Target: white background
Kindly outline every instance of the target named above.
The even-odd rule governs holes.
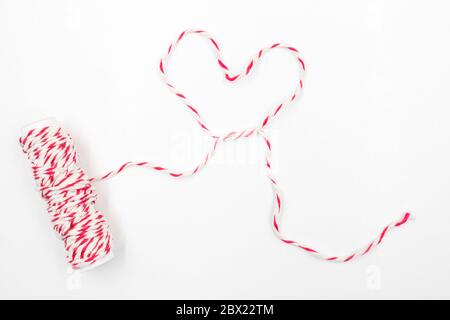
[[[391,298],[450,298],[450,202],[450,62],[448,1],[87,1],[0,1],[0,169],[0,298]],[[100,199],[97,205],[108,216],[115,239],[115,259],[102,267],[80,275],[68,273],[63,247],[51,230],[43,201],[35,189],[29,165],[17,144],[21,126],[54,115],[73,136],[79,152],[81,165],[92,175],[100,174],[129,160],[149,160],[181,170],[191,168],[206,150],[204,136],[183,106],[162,83],[158,73],[159,58],[170,42],[185,28],[203,28],[215,35],[224,52],[225,62],[238,73],[261,47],[278,41],[298,47],[307,67],[304,96],[272,122],[267,132],[274,139],[275,167],[286,198],[286,213],[282,225],[289,236],[330,254],[344,254],[372,239],[382,227],[408,210],[416,217],[414,222],[390,234],[373,254],[347,264],[324,263],[276,240],[270,226],[271,190],[264,174],[261,142],[255,138],[220,147],[213,163],[193,179],[177,180],[145,170],[132,169],[112,180],[96,184]],[[280,51],[266,57],[248,80],[233,86],[225,82],[213,58],[210,44],[196,36],[185,39],[171,61],[170,72],[174,81],[188,95],[214,129],[223,131],[252,126],[293,88],[297,74],[292,56]]]

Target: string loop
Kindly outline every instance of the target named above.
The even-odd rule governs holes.
[[[285,236],[281,231],[280,223],[284,205],[279,184],[273,173],[271,162],[272,144],[265,130],[278,113],[294,102],[302,94],[305,65],[299,54],[298,50],[291,46],[278,43],[262,48],[250,60],[242,72],[234,74],[226,64],[217,41],[208,33],[202,30],[188,29],[180,34],[169,47],[159,63],[159,70],[163,80],[169,89],[183,104],[204,133],[211,137],[211,145],[201,162],[189,170],[183,172],[146,161],[140,162],[130,161],[100,176],[88,177],[77,164],[77,157],[71,137],[57,125],[45,126],[33,129],[19,139],[22,147],[32,164],[33,174],[43,198],[47,201],[49,213],[55,230],[64,242],[68,255],[68,261],[75,268],[82,268],[98,263],[111,255],[111,237],[108,225],[102,214],[95,209],[96,194],[92,182],[105,180],[113,177],[131,167],[144,167],[177,178],[195,175],[205,167],[221,143],[258,136],[263,142],[266,151],[264,163],[273,192],[273,202],[272,226],[276,236],[283,242],[324,260],[336,262],[347,262],[368,253],[381,244],[388,232],[410,221],[410,213],[405,213],[397,220],[384,227],[377,237],[366,245],[345,255],[339,256],[325,254],[309,246]],[[299,76],[294,91],[286,97],[250,129],[231,131],[222,135],[211,130],[195,104],[171,82],[167,71],[170,57],[180,42],[191,34],[200,35],[210,43],[215,53],[217,63],[227,82],[236,82],[248,76],[263,57],[272,50],[286,50],[293,56],[298,65]]]

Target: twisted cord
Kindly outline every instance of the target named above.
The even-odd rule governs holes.
[[[168,167],[145,161],[141,162],[129,161],[117,168],[99,176],[87,177],[83,170],[77,165],[77,156],[71,137],[57,125],[33,129],[20,139],[20,143],[32,165],[33,174],[42,196],[46,201],[54,230],[64,242],[68,261],[75,269],[89,267],[111,254],[111,237],[108,225],[102,214],[95,209],[96,194],[92,182],[110,179],[132,167],[142,167],[177,178],[195,175],[208,164],[220,144],[250,137],[258,137],[265,143],[265,165],[268,178],[272,187],[274,200],[272,223],[274,233],[282,242],[296,247],[320,259],[336,262],[347,262],[370,252],[380,245],[390,231],[408,222],[411,217],[409,213],[405,213],[397,220],[384,227],[377,237],[366,245],[346,255],[338,256],[325,254],[309,246],[285,236],[281,231],[280,223],[284,205],[280,186],[273,172],[271,162],[272,145],[264,130],[278,113],[294,102],[302,93],[305,65],[299,55],[299,51],[293,47],[278,43],[262,48],[250,60],[242,72],[234,74],[225,63],[219,45],[210,34],[202,30],[189,29],[181,33],[169,47],[159,63],[159,70],[163,80],[169,89],[183,104],[204,133],[211,138],[210,147],[200,162],[191,169],[184,171],[174,170]],[[211,130],[195,105],[171,82],[167,72],[170,57],[180,42],[190,34],[200,35],[209,41],[215,53],[217,63],[228,82],[236,82],[248,76],[263,57],[273,50],[286,50],[293,56],[298,65],[299,76],[294,91],[271,109],[267,114],[249,129],[230,131],[224,134],[219,134]]]
[[[375,239],[371,241],[366,245],[347,254],[340,256],[328,255],[299,242],[286,237],[281,231],[280,222],[282,214],[283,203],[281,189],[272,171],[271,161],[272,145],[264,130],[282,109],[291,104],[300,96],[303,88],[303,81],[305,70],[305,65],[296,48],[284,44],[276,43],[261,49],[250,60],[242,72],[234,74],[225,63],[218,42],[208,33],[202,30],[196,30],[188,29],[180,34],[174,42],[170,44],[165,54],[160,60],[159,69],[163,80],[169,89],[185,106],[201,129],[212,138],[212,144],[203,161],[193,169],[186,172],[180,172],[146,162],[127,162],[117,169],[99,177],[91,178],[91,182],[110,178],[130,167],[140,166],[158,171],[174,177],[192,176],[204,168],[213,155],[219,144],[230,141],[257,136],[261,137],[266,149],[265,164],[268,178],[273,190],[274,206],[272,224],[275,235],[283,242],[298,248],[316,257],[327,261],[340,262],[347,262],[361,256],[365,255],[380,245],[390,231],[401,226],[411,219],[410,213],[405,213],[398,219],[384,227]],[[195,105],[171,81],[168,75],[168,63],[171,56],[180,42],[190,34],[200,35],[210,42],[215,54],[217,62],[226,80],[230,82],[236,82],[248,76],[263,57],[272,50],[286,50],[292,55],[298,64],[299,77],[294,91],[268,113],[253,127],[243,130],[231,131],[222,135],[216,133],[211,130]]]

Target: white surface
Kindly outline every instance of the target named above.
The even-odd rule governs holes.
[[[0,298],[450,298],[450,260],[448,246],[450,239],[450,97],[449,3],[445,1],[187,1],[0,1],[0,137],[1,141]],[[206,149],[204,137],[182,106],[161,83],[157,70],[159,57],[178,33],[189,27],[206,29],[216,35],[228,65],[238,72],[260,47],[280,40],[299,48],[308,68],[304,97],[272,123],[267,133],[273,138],[276,170],[286,197],[285,230],[289,235],[330,253],[343,254],[373,237],[381,227],[407,210],[415,214],[416,221],[389,235],[384,244],[368,257],[343,265],[325,263],[283,244],[273,236],[270,225],[271,191],[263,171],[262,146],[255,138],[219,149],[214,163],[195,178],[180,181],[136,168],[110,181],[96,184],[100,197],[98,206],[108,216],[115,238],[115,259],[97,269],[80,275],[68,273],[62,246],[51,231],[44,204],[34,187],[30,168],[17,143],[20,130],[25,124],[50,116],[56,117],[74,137],[83,167],[91,174],[100,174],[128,160],[150,160],[181,169],[190,168]],[[267,56],[250,79],[234,87],[222,80],[208,43],[192,36],[182,44],[169,67],[174,80],[195,103],[212,127],[225,130],[250,126],[293,88],[296,75],[290,56],[281,52]]]

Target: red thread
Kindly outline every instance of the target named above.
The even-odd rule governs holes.
[[[226,70],[228,70],[228,67],[219,59],[218,58],[218,62],[221,67]]]
[[[210,40],[218,51],[219,49],[220,51],[219,47],[213,38],[210,38]]]
[[[225,76],[227,80],[232,81],[236,80],[239,76],[240,75],[237,75],[233,77],[230,77],[227,73]]]
[[[249,73],[253,66],[253,62],[252,60],[248,66],[247,65],[246,74],[248,74]]]

